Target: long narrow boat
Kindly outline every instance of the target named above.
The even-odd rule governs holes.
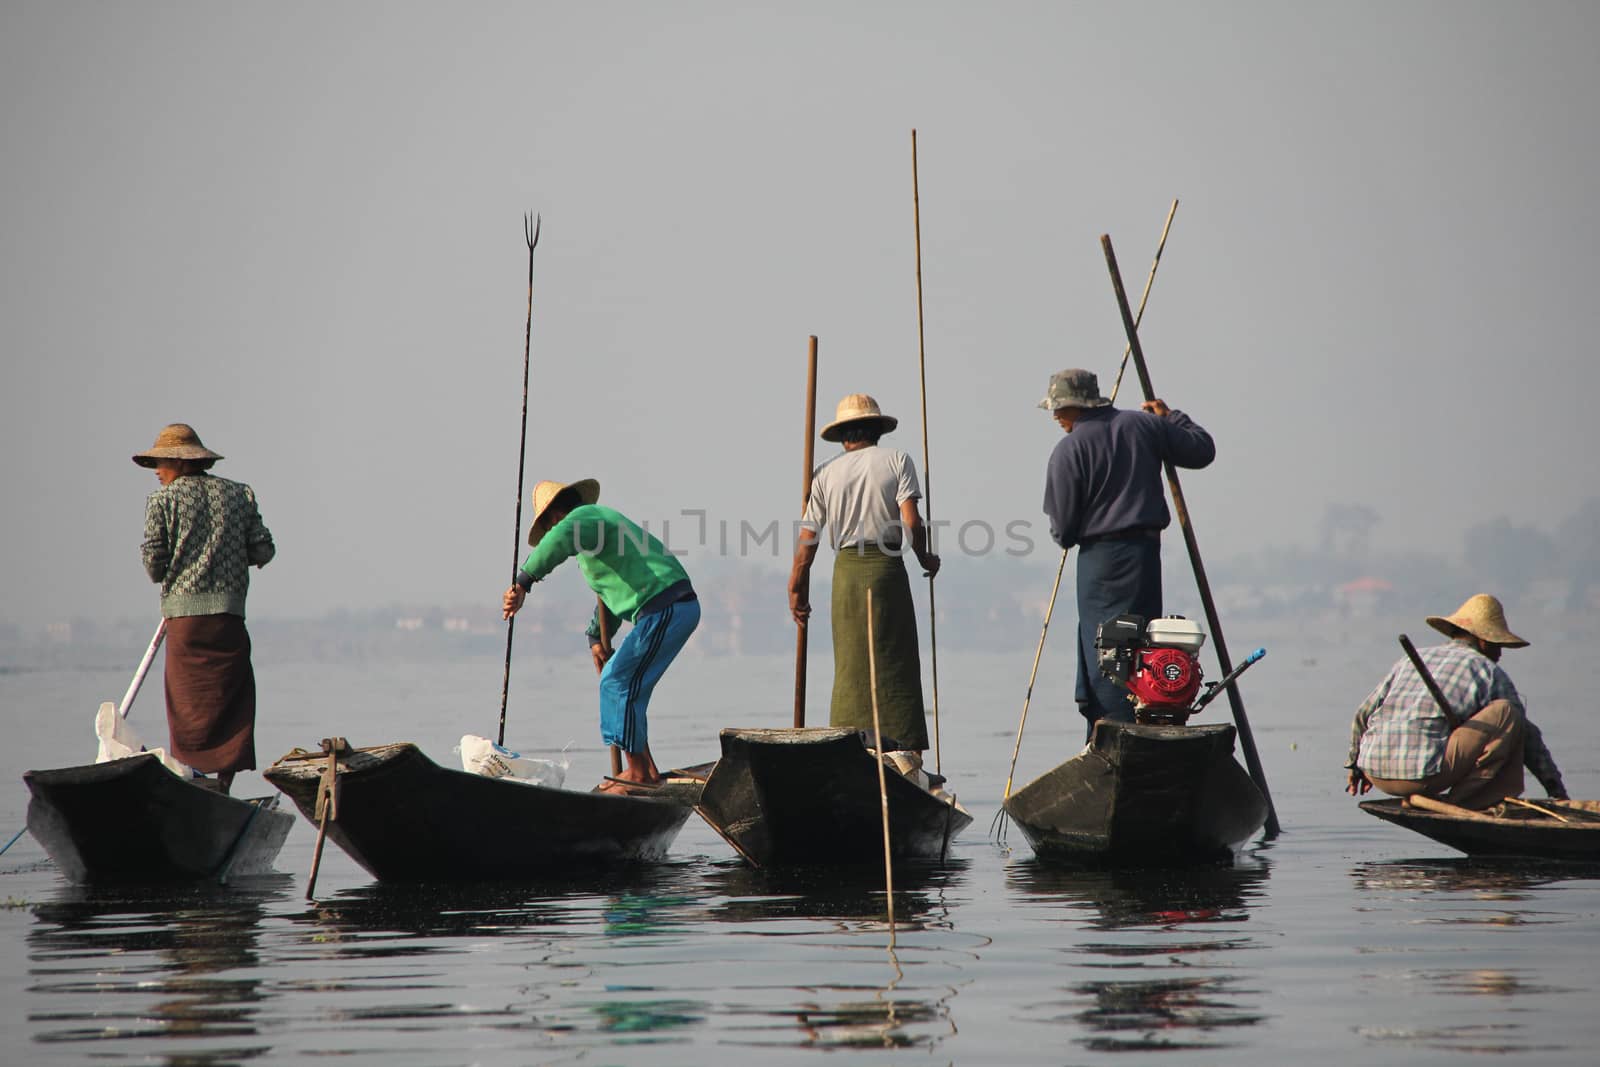
[[[1407,805],[1397,797],[1360,802],[1360,807],[1376,817],[1401,826],[1474,857],[1513,857],[1600,863],[1600,801],[1587,800],[1569,801],[1539,800],[1536,806],[1557,814],[1560,818],[1529,808],[1507,803],[1470,816],[1441,813]]]
[[[480,775],[439,766],[411,742],[351,749],[339,758],[335,783],[335,816],[327,822],[327,836],[380,881],[407,882],[559,878],[576,867],[661,859],[691,813],[701,783],[674,782],[646,796],[574,791]],[[263,776],[291,799],[313,826],[318,824],[317,800],[328,759],[323,753],[295,750],[268,768]]]
[[[1236,730],[1231,724],[1179,725],[1139,725],[1101,720],[1086,749],[1011,795],[1003,805],[1042,861],[1086,865],[1182,866],[1225,862],[1264,825],[1268,808],[1263,795],[1233,757]]]
[[[277,809],[277,796],[249,799],[231,797],[173,774],[156,755],[144,754],[92,764],[26,772],[23,778],[31,794],[27,817],[27,827],[71,882],[149,883],[217,880],[269,871],[294,821],[292,814]]]
[[[760,867],[882,862],[884,851],[878,762],[861,731],[841,728],[788,728],[784,729],[724,729],[720,736],[722,755],[705,785],[697,810],[748,863]],[[951,841],[972,822],[972,816],[949,795],[932,792],[892,769],[886,773],[892,854],[895,858],[942,859]]]

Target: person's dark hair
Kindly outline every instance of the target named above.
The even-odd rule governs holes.
[[[560,491],[552,501],[547,510],[559,510],[563,512],[569,512],[583,505],[583,500],[578,491],[570,486]]]
[[[882,423],[876,420],[865,420],[858,423],[840,428],[839,436],[841,443],[855,443],[864,442],[868,444],[876,445],[883,434]]]

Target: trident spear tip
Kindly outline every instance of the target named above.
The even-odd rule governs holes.
[[[542,215],[530,215],[525,212],[525,235],[530,251],[536,247],[542,222]]]

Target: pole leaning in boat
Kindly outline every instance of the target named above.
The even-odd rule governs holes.
[[[1233,670],[1191,519],[1188,512],[1175,466],[1168,460],[1163,465],[1177,516],[1184,537],[1216,653],[1224,676]],[[1276,837],[1281,830],[1237,684],[1231,681],[1226,688],[1241,747],[1250,776],[1262,794],[1267,806],[1266,837]],[[1156,398],[1109,235],[1102,235],[1101,241],[1132,357],[1146,401]]]
[[[867,635],[869,666],[869,680],[874,729],[874,746],[880,790],[883,836],[887,912],[890,929],[890,948],[894,945],[895,930],[890,817],[877,693],[875,645],[873,618],[872,592],[870,588],[866,592],[867,612]]]
[[[603,656],[609,659],[613,651],[607,620],[607,610],[603,599],[597,595],[596,617],[599,635],[599,642]],[[614,780],[621,774],[622,767],[621,748],[613,743],[609,748],[611,774]]]
[[[164,617],[158,624],[153,636],[118,707],[118,716],[126,720],[132,704],[144,681],[153,663],[156,654],[163,642],[166,628],[166,620]]]
[[[802,514],[809,505],[814,469],[814,455],[818,338],[813,335],[809,336],[805,418],[805,430],[803,450]],[[794,728],[804,728],[807,680],[808,622],[798,622],[797,626],[793,723]]]
[[[542,221],[540,216],[529,217],[525,213],[525,235],[528,251],[527,276],[527,314],[525,328],[524,366],[522,380],[522,397],[513,550],[513,583],[516,575],[520,558],[522,537],[521,522],[526,447],[529,377],[531,358],[531,323],[533,302],[534,251],[538,240]],[[497,743],[504,745],[515,616],[507,620],[507,637]]]
[[[1006,825],[1005,800],[1009,798],[1037,672],[1056,601],[1069,550],[1063,549],[1045,615],[1028,685],[1001,805],[991,825],[991,837],[1004,845]],[[1170,206],[1134,318],[1136,328],[1141,322],[1179,201],[1175,198]],[[1116,381],[1108,399],[1114,404],[1132,347],[1126,343]]]
[[[928,431],[921,244],[920,239],[920,203],[916,135],[916,129],[911,130],[917,308],[919,372],[922,423],[923,463],[923,496],[927,517],[930,552],[933,533],[933,516],[931,502],[931,474]],[[931,573],[928,578],[933,734],[936,773],[942,773],[940,737],[937,645],[937,616],[934,579]]]

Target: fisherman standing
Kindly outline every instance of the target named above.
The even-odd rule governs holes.
[[[237,771],[254,769],[255,682],[245,612],[250,566],[263,567],[276,555],[273,539],[261,518],[252,488],[206,473],[222,456],[206,448],[190,425],[172,423],[161,430],[150,450],[133,455],[134,464],[155,470],[161,487],[148,497],[141,554],[149,578],[161,586],[161,612],[165,622],[165,692],[172,756],[197,771],[216,774],[221,791],[227,793]]]
[[[1067,435],[1055,445],[1047,466],[1044,506],[1053,539],[1065,550],[1079,546],[1077,567],[1078,653],[1076,701],[1091,733],[1096,720],[1134,721],[1128,693],[1097,671],[1096,630],[1101,623],[1126,613],[1154,619],[1162,614],[1160,532],[1171,523],[1161,479],[1164,461],[1192,470],[1208,466],[1216,455],[1212,437],[1180,410],[1171,409],[1160,399],[1143,402],[1140,412],[1117,410],[1099,393],[1097,377],[1086,369],[1067,369],[1052,376],[1040,407],[1050,411]]]
[[[654,688],[700,622],[701,608],[685,568],[656,537],[614,509],[597,504],[601,486],[591,478],[567,484],[543,480],[533,489],[533,519],[527,539],[532,549],[503,598],[503,618],[510,619],[522,606],[529,589],[567,559],[577,554],[580,571],[600,600],[586,633],[589,651],[600,679],[600,721],[603,741],[626,752],[627,765],[617,777],[623,781],[602,784],[603,792],[628,792],[627,783],[653,785],[662,779],[648,748],[647,708]],[[634,624],[626,639],[612,652],[606,649],[601,634],[615,634],[620,619]]]
[[[823,527],[830,527],[835,553],[831,604],[834,668],[830,725],[870,731],[874,725],[867,639],[867,592],[871,590],[879,715],[884,738],[892,738],[901,750],[920,753],[928,747],[916,619],[903,555],[909,546],[927,576],[937,575],[941,559],[929,550],[927,530],[916,506],[921,494],[913,461],[903,451],[878,445],[882,435],[895,429],[899,420],[883,414],[875,400],[866,394],[851,394],[838,403],[835,419],[819,432],[823,440],[842,444],[844,451],[816,468],[803,518],[788,586],[791,611],[798,625],[808,626],[810,575]]]
[[[1561,775],[1537,727],[1526,716],[1524,705],[1508,674],[1498,664],[1503,649],[1525,647],[1530,643],[1508,630],[1501,601],[1491,595],[1477,594],[1468,599],[1453,616],[1428,616],[1425,622],[1451,639],[1448,643],[1419,650],[1419,654],[1459,722],[1451,722],[1436,702],[1409,657],[1402,658],[1359,707],[1352,724],[1346,791],[1359,797],[1375,786],[1382,792],[1401,797],[1421,794],[1471,809],[1487,808],[1522,793],[1524,764],[1555,800],[1568,798]]]

